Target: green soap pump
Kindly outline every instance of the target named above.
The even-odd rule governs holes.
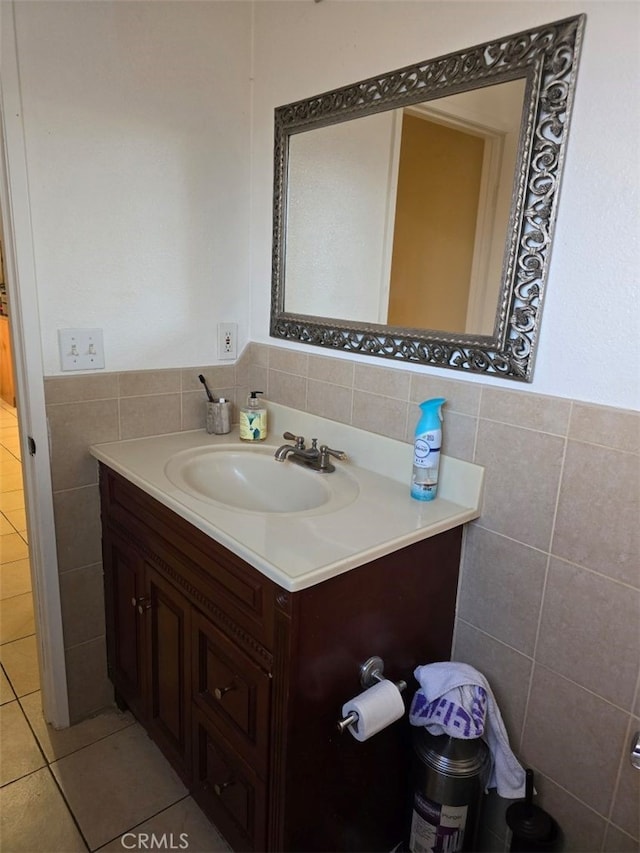
[[[240,409],[239,418],[239,438],[246,441],[260,441],[265,439],[267,435],[267,410],[257,397],[263,391],[251,391],[246,405]]]
[[[415,429],[413,470],[411,488],[411,497],[418,500],[427,501],[433,500],[437,495],[438,474],[442,436],[442,417],[441,406],[447,402],[445,398],[434,398],[423,402],[420,406],[422,414]]]

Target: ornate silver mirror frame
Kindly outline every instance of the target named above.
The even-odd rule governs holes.
[[[558,202],[559,191],[585,16],[581,14],[366,80],[275,109],[272,287],[270,335],[276,338],[369,355],[531,382]],[[438,331],[360,323],[310,315],[285,312],[289,140],[292,135],[361,117],[511,80],[524,77],[526,86],[507,238],[505,246],[501,287],[493,335],[455,335]]]

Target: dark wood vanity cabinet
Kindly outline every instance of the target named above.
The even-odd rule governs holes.
[[[234,849],[262,851],[389,851],[403,836],[410,782],[411,734],[406,716],[364,743],[336,730],[343,703],[360,691],[359,666],[373,654],[383,657],[386,677],[408,681],[407,706],[417,685],[412,674],[417,664],[450,658],[462,528],[451,529],[296,593],[287,591],[101,463],[101,492],[109,673],[119,702],[129,707],[180,774],[193,795]]]

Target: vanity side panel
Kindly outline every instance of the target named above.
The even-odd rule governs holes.
[[[359,681],[359,666],[372,655],[383,657],[386,678],[409,683],[403,696],[407,710],[417,685],[412,673],[417,665],[450,658],[459,567],[462,527],[412,545],[297,594],[296,643],[291,649],[291,680],[289,690],[289,719],[285,785],[286,793],[284,846],[285,850],[363,851],[390,850],[403,838],[410,785],[411,733],[407,716],[361,744],[349,733],[339,734],[336,727],[344,703],[362,691]]]
[[[292,672],[291,661],[297,658],[300,595],[281,589],[275,599],[274,629],[275,633],[270,744],[268,851],[283,851],[291,849],[286,846],[286,829],[288,790],[287,767],[290,739],[290,724],[293,719]]]

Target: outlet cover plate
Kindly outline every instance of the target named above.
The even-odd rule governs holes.
[[[231,360],[237,358],[237,324],[233,322],[220,322],[218,325],[218,360]]]

